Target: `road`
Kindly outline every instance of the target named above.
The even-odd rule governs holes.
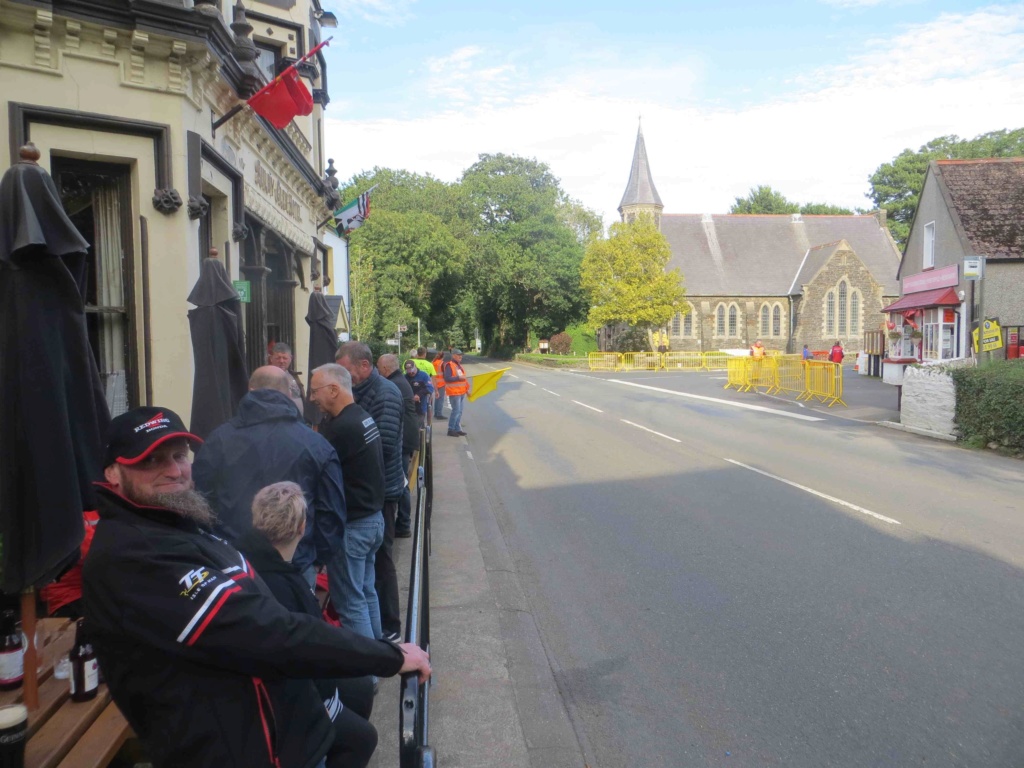
[[[466,407],[467,457],[475,463],[505,539],[586,762],[592,768],[710,766],[1019,766],[1024,764],[1024,466],[1019,462],[748,394],[723,392],[719,376],[693,373],[574,373],[515,365],[496,393]],[[474,364],[471,374],[497,365]]]

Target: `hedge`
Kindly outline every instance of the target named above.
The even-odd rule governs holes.
[[[568,367],[587,368],[589,359],[585,356],[559,355],[531,353],[518,353],[514,358],[516,361],[537,364],[548,367]]]
[[[961,440],[982,447],[994,442],[1005,448],[1024,451],[1024,361],[1000,361],[981,367],[959,368],[952,372],[956,388],[956,420]]]

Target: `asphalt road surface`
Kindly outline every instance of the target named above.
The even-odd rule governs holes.
[[[515,365],[496,393],[466,407],[463,429],[542,636],[547,655],[589,768],[900,766],[1023,766],[1024,758],[1024,463],[750,395],[723,392],[721,374],[580,374]],[[470,365],[470,374],[498,365]]]

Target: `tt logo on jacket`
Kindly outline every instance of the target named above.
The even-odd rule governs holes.
[[[182,596],[189,596],[193,589],[202,584],[210,575],[210,571],[206,569],[200,568],[188,572],[178,581],[185,588],[181,593]]]

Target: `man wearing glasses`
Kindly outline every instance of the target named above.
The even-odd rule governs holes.
[[[367,411],[353,401],[351,374],[347,369],[337,364],[328,364],[313,370],[309,398],[330,418],[320,427],[320,433],[334,448],[341,463],[347,510],[347,522],[345,534],[345,578],[341,580],[341,594],[336,594],[332,585],[332,600],[345,626],[366,637],[379,638],[382,632],[379,602],[375,587],[375,556],[384,539],[384,522],[385,474],[381,436],[377,425]]]

